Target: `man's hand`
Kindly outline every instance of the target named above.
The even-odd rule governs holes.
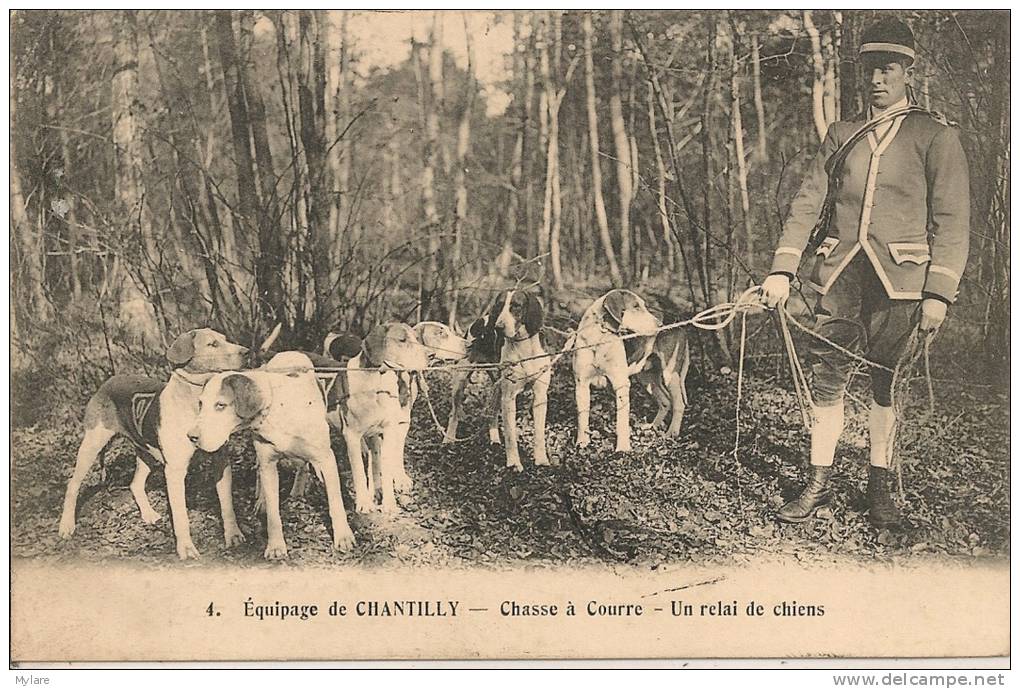
[[[925,332],[936,331],[940,328],[946,316],[947,310],[947,304],[939,299],[930,298],[926,298],[922,300],[921,308],[920,329]]]
[[[790,278],[785,275],[779,274],[770,274],[764,281],[761,287],[761,292],[762,298],[766,306],[770,308],[774,308],[778,305],[786,302],[789,297],[790,289]]]

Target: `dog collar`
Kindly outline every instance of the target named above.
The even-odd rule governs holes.
[[[174,369],[172,374],[184,382],[195,387],[204,387],[208,381],[216,372],[209,372],[198,374],[194,374],[195,377],[188,377],[193,374],[186,373],[184,369]]]

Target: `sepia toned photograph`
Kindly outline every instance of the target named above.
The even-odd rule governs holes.
[[[71,662],[802,659],[970,659],[984,667],[1008,667],[1010,630],[1010,12],[1006,10],[13,10],[9,16],[11,667]]]

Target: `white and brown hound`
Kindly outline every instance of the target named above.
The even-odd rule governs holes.
[[[404,448],[410,422],[414,375],[427,368],[426,352],[410,327],[401,323],[391,322],[376,326],[363,341],[360,353],[348,361],[329,394],[328,420],[344,437],[353,477],[357,512],[367,512],[373,509],[376,483],[381,490],[381,510],[390,514],[398,509],[395,493],[410,491],[411,481],[404,468]],[[363,451],[364,447],[368,449],[369,466],[366,474]]]
[[[473,363],[501,363],[494,397],[498,402],[498,416],[503,418],[506,466],[522,472],[523,468],[519,455],[516,398],[529,384],[533,388],[534,462],[538,466],[551,464],[546,452],[545,436],[548,390],[552,373],[553,357],[546,352],[541,340],[544,312],[541,301],[532,294],[519,290],[506,290],[497,297],[486,317],[475,321],[470,330],[471,339],[468,345],[468,362]],[[468,375],[456,375],[453,384],[453,404],[445,442],[455,438]],[[497,413],[490,414],[490,442],[499,443]],[[553,458],[552,464],[558,464],[558,460]]]
[[[185,500],[185,477],[195,449],[187,434],[198,414],[198,401],[203,386],[216,372],[240,368],[244,365],[245,347],[229,342],[222,334],[210,329],[198,329],[181,334],[166,352],[167,359],[177,367],[167,383],[148,377],[133,375],[115,375],[105,382],[86,404],[84,423],[85,433],[78,451],[74,472],[67,486],[59,528],[60,537],[68,538],[74,533],[77,499],[83,481],[102,451],[115,436],[122,435],[130,439],[137,449],[136,470],[131,489],[143,520],[149,524],[156,523],[161,517],[150,505],[144,485],[152,467],[163,466],[178,555],[181,559],[196,558],[200,555],[192,542]],[[229,460],[218,458],[221,477],[215,484],[221,507],[225,542],[229,547],[244,541],[244,537],[236,522],[231,495],[231,469]]]
[[[466,340],[455,332],[449,325],[435,321],[422,321],[412,328],[415,339],[423,348],[427,363],[461,361],[467,356]],[[329,369],[346,366],[348,361],[362,353],[364,343],[353,336],[345,333],[330,332],[326,335],[323,345],[324,359],[311,358],[315,366]],[[372,444],[376,445],[375,460],[381,450],[381,444],[376,444],[380,433],[365,433],[361,439],[363,462],[369,462],[369,470],[366,475],[365,495],[358,506],[359,511],[367,511],[372,508],[376,481],[380,471],[379,462],[373,461]],[[349,378],[345,375],[337,382],[337,376],[330,374],[317,374],[324,389],[330,398],[326,403],[331,406],[330,411],[349,395]],[[408,402],[405,406],[408,417],[419,392],[420,378],[406,373],[398,373],[398,385],[407,387]],[[396,493],[410,493],[412,481],[406,470],[402,449],[399,466],[395,470],[393,482]],[[291,496],[303,495],[306,472],[302,469],[297,474]],[[330,414],[331,423],[342,433],[344,424],[339,412]],[[406,362],[408,370],[420,366],[419,352],[415,351]],[[371,382],[373,377],[363,378],[362,382]],[[393,356],[406,359],[405,355],[399,353]]]
[[[680,328],[659,331],[660,323],[647,308],[643,299],[629,290],[614,289],[593,303],[584,313],[577,331],[574,359],[575,390],[578,418],[577,445],[587,447],[589,440],[590,385],[594,383],[602,387],[608,379],[616,394],[616,451],[630,451],[629,393],[631,376],[648,390],[658,402],[658,411],[652,426],[659,426],[670,413],[667,435],[674,436],[679,433],[687,401],[685,383],[690,361],[689,347],[685,331]],[[623,335],[637,335],[623,339]]]
[[[309,357],[299,352],[284,352],[273,357],[263,368],[253,371],[220,373],[210,378],[200,396],[200,410],[188,435],[196,447],[208,452],[218,450],[236,430],[249,427],[253,432],[262,498],[266,507],[268,543],[264,554],[267,559],[281,559],[288,555],[283,533],[279,502],[278,462],[282,457],[306,461],[310,464],[325,487],[333,534],[332,543],[334,549],[345,551],[353,547],[354,537],[348,523],[342,500],[336,459],[331,447],[325,405]]]
[[[430,363],[434,361],[440,363],[458,362],[464,360],[467,356],[467,341],[461,335],[448,325],[437,321],[423,321],[413,326],[413,330],[419,342],[424,348]]]

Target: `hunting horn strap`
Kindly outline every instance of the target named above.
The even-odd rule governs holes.
[[[914,112],[931,113],[921,106],[911,105],[903,108],[887,111],[864,124],[827,159],[825,166],[828,180],[826,193],[818,220],[811,233],[806,249],[809,255],[814,253],[828,234],[834,208],[841,173],[846,159],[853,147],[877,127],[898,117]]]

